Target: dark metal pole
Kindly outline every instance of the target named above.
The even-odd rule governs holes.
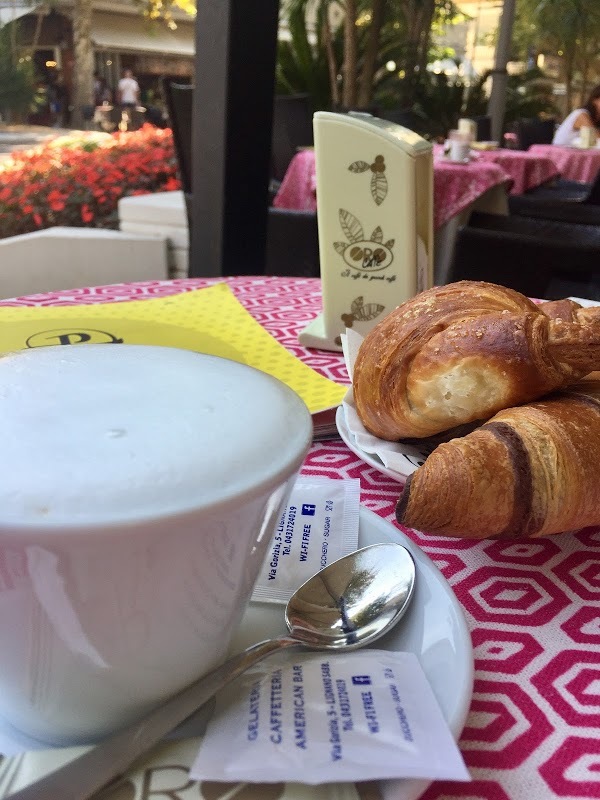
[[[192,210],[189,273],[191,277],[237,274],[263,274],[265,265],[268,191],[279,6],[279,0],[203,0],[197,3],[195,64],[192,137]]]

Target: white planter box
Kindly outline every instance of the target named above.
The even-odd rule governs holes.
[[[85,228],[56,227],[0,240],[0,298],[10,298],[30,294],[114,283],[164,279],[168,277],[167,243],[166,238],[158,235],[148,236],[117,231]]]
[[[119,218],[119,228],[123,232],[139,235],[158,235],[167,239],[168,251],[169,275],[175,278],[188,277],[189,234],[184,197],[182,191],[172,191],[123,198],[119,202],[118,210]]]

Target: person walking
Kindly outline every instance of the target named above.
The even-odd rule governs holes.
[[[140,88],[138,82],[134,77],[131,69],[126,69],[123,76],[118,83],[118,98],[121,106],[127,108],[134,108],[139,104]]]
[[[69,99],[67,89],[61,73],[57,72],[52,83],[50,84],[48,92],[50,103],[50,109],[52,116],[52,125],[56,128],[62,128],[66,127],[66,121],[68,113],[68,103]]]
[[[128,129],[133,120],[133,112],[139,103],[140,89],[138,82],[134,77],[131,69],[125,69],[123,77],[120,80],[117,87],[118,95],[118,100],[121,108],[122,116],[122,121],[119,127],[122,131]]]

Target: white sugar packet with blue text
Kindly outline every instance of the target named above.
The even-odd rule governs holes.
[[[401,778],[441,779],[468,781],[470,776],[417,657],[411,653],[367,649],[343,654],[322,654],[309,653],[272,659],[254,667],[231,687],[219,694],[215,713],[210,722],[190,774],[193,779],[224,782],[241,781],[252,783],[288,781],[315,784]]]
[[[300,476],[294,484],[287,503],[276,528],[252,595],[252,600],[286,603],[299,586],[330,563],[357,549],[359,528],[360,482],[356,479],[335,480],[317,476]]]

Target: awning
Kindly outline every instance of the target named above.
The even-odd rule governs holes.
[[[35,13],[36,7],[29,4],[25,5],[15,0],[11,1],[0,2],[0,28],[5,25],[27,14]]]
[[[97,49],[111,51],[144,52],[155,54],[183,56],[193,57],[195,50],[194,22],[178,23],[176,30],[171,30],[163,23],[150,23],[140,16],[110,14],[94,11],[92,19],[92,39]]]

